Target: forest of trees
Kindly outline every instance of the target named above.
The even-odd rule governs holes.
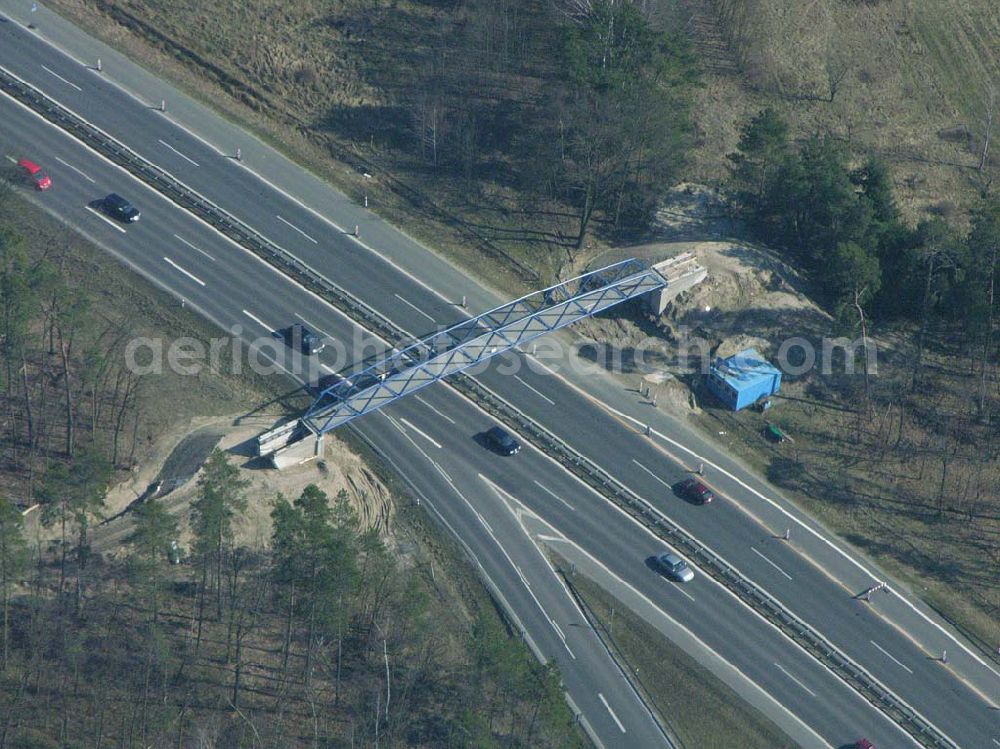
[[[11,214],[24,209],[4,190],[0,195],[0,371],[3,382],[0,490],[0,749],[53,747],[526,746],[576,746],[579,742],[555,672],[540,665],[503,624],[483,593],[464,596],[427,580],[426,570],[403,568],[375,532],[362,530],[344,496],[330,500],[314,486],[292,501],[275,498],[273,542],[265,548],[248,548],[235,543],[232,526],[246,506],[245,483],[224,454],[216,452],[206,464],[188,517],[194,539],[184,564],[169,565],[171,542],[178,538],[180,522],[161,501],[149,500],[132,508],[133,530],[124,547],[95,547],[94,529],[106,516],[107,490],[148,454],[147,438],[159,423],[150,414],[164,381],[129,372],[123,349],[145,325],[174,324],[145,299],[140,317],[134,314],[141,287],[124,296],[114,280],[93,284],[99,268],[78,243],[41,225],[34,236],[19,234]],[[210,396],[222,381],[208,380],[206,395],[185,394],[187,398],[232,397],[232,393]],[[184,405],[175,402],[169,406],[175,419]]]
[[[169,565],[170,541],[177,537],[178,520],[156,499],[137,506],[127,556],[118,560],[87,551],[83,508],[68,516],[71,553],[58,553],[25,537],[21,515],[7,499],[0,499],[0,591],[3,603],[0,672],[0,747],[138,747],[517,746],[530,747],[577,746],[579,741],[554,670],[537,664],[488,609],[467,615],[439,609],[448,600],[414,570],[403,569],[374,532],[362,530],[343,492],[332,500],[313,484],[292,501],[278,495],[272,504],[273,535],[268,548],[247,548],[233,542],[233,522],[246,507],[246,482],[224,453],[216,450],[205,464],[190,511],[193,540],[189,556],[181,565]],[[78,479],[75,495],[97,497],[101,478],[94,473]]]
[[[464,19],[453,34],[416,45],[419,63],[393,50],[384,61],[369,63],[380,71],[377,81],[406,80],[392,96],[398,105],[371,113],[365,127],[378,139],[415,158],[419,169],[455,181],[474,191],[489,183],[511,186],[523,206],[550,206],[555,219],[568,209],[576,222],[573,235],[554,240],[571,254],[584,245],[588,232],[597,224],[605,234],[645,231],[658,200],[680,174],[692,139],[691,98],[698,81],[697,66],[682,29],[654,27],[644,4],[611,0],[560,0],[541,4],[527,0],[472,0],[456,8],[452,20]],[[357,113],[339,113],[330,123],[352,137],[361,136]]]
[[[70,247],[56,245],[29,254],[24,238],[6,224],[0,225],[0,371],[4,426],[0,439],[3,490],[23,504],[31,504],[38,496],[49,467],[64,472],[59,475],[72,480],[71,473],[92,471],[107,474],[108,469],[130,468],[135,459],[140,409],[140,378],[128,369],[122,352],[132,331],[124,318],[109,314],[108,308],[94,309],[92,293],[80,286],[76,277],[78,259]],[[0,194],[10,189],[0,183]]]
[[[866,311],[879,321],[913,323],[914,353],[911,388],[917,390],[929,328],[953,327],[972,366],[980,375],[975,402],[980,416],[985,416],[988,373],[995,355],[995,283],[1000,249],[1000,198],[988,194],[972,214],[970,231],[964,233],[937,216],[911,228],[902,221],[894,200],[888,167],[872,156],[853,169],[846,149],[834,138],[813,136],[797,147],[791,142],[788,126],[774,110],[767,108],[744,124],[737,152],[730,154],[731,182],[740,214],[762,242],[784,249],[795,264],[811,273],[818,293],[840,317],[852,320]]]

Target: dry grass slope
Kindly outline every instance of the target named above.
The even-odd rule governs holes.
[[[857,154],[876,153],[891,162],[901,204],[911,219],[923,217],[927,211],[952,212],[948,204],[966,208],[974,202],[983,183],[976,170],[988,88],[1000,84],[1000,21],[990,0],[905,0],[898,2],[844,2],[840,0],[815,0],[806,4],[789,0],[693,0],[692,4],[714,11],[741,69],[737,75],[719,75],[709,70],[708,83],[702,92],[699,122],[706,136],[698,164],[703,176],[722,177],[722,155],[736,147],[738,121],[766,105],[775,106],[788,117],[797,136],[824,131],[844,139]],[[835,96],[831,97],[831,80],[839,79]]]

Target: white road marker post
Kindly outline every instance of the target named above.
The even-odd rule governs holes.
[[[242,155],[241,148],[237,146],[235,154],[235,159],[238,161],[242,161]]]
[[[97,59],[96,67],[96,71],[98,72],[102,72],[102,64],[101,57]]]
[[[165,99],[161,99],[161,101],[159,107],[159,111],[164,112],[166,111],[166,106]]]
[[[783,536],[783,540],[788,541],[790,540],[790,528],[786,528]]]

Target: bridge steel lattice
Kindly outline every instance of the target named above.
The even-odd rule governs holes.
[[[556,330],[667,285],[667,278],[637,259],[628,259],[532,293],[429,336],[348,377],[321,391],[300,422],[319,436],[453,374],[464,371],[493,357]]]

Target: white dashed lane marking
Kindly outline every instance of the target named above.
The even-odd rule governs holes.
[[[534,482],[538,487],[551,496],[556,499],[567,507],[571,510],[575,511],[575,507],[567,501],[552,491],[536,480]]]
[[[242,313],[269,331],[273,331],[276,330],[250,312],[243,308]]]
[[[607,700],[602,693],[597,693],[600,700],[604,705],[620,730],[623,734],[626,733],[625,727],[610,706]]]
[[[157,139],[161,144],[173,152],[193,165],[199,168],[200,164],[187,156],[174,147],[167,143],[161,139]]]
[[[454,425],[456,422],[445,414],[433,406],[420,396],[415,394],[413,397],[418,401],[444,419],[450,423]]]
[[[776,662],[774,665],[785,674],[788,678],[794,682],[810,695],[816,697],[817,695],[802,682],[798,679],[790,674],[786,669]]]
[[[176,234],[173,234],[175,238],[190,248],[198,252],[212,261],[215,262],[215,258],[213,256]]]
[[[74,171],[78,173],[78,174],[92,183],[95,183],[95,180],[78,168],[58,157],[54,157],[55,160]]]
[[[415,432],[420,435],[438,449],[442,448],[442,445],[437,442],[423,431],[416,427],[410,422],[404,418],[399,418],[400,422],[404,424]]]
[[[870,640],[871,644],[881,652],[887,657],[898,665],[912,675],[913,671],[908,667],[901,662],[882,647],[872,640]]]
[[[82,88],[74,83],[69,81],[46,66],[41,64],[41,67],[56,78],[77,90],[82,92]]]
[[[176,263],[168,257],[164,256],[163,260],[171,266],[189,278],[203,287],[205,287],[206,283],[196,276]]]
[[[436,320],[428,314],[412,303],[398,294],[393,295],[399,300],[408,306],[412,309],[432,322],[436,322]]]
[[[543,394],[535,388],[526,382],[518,375],[514,375],[515,379],[519,381],[523,386],[530,390],[534,393],[539,397],[547,402],[551,405],[556,405],[555,402]]]
[[[767,557],[762,553],[755,548],[751,546],[751,551],[752,551],[773,567],[780,573],[789,580],[794,579],[789,575],[778,565]]]
[[[90,211],[94,215],[115,229],[122,233],[126,233],[125,229],[114,222],[109,218],[100,213],[89,206],[85,206],[86,210]]]
[[[303,236],[308,240],[316,244],[319,242],[304,231],[279,215],[275,217],[280,221],[288,226]]]
[[[671,485],[660,478],[650,469],[638,461],[634,459],[631,461],[636,464],[640,468],[651,476],[655,480],[667,488],[672,490]]]

